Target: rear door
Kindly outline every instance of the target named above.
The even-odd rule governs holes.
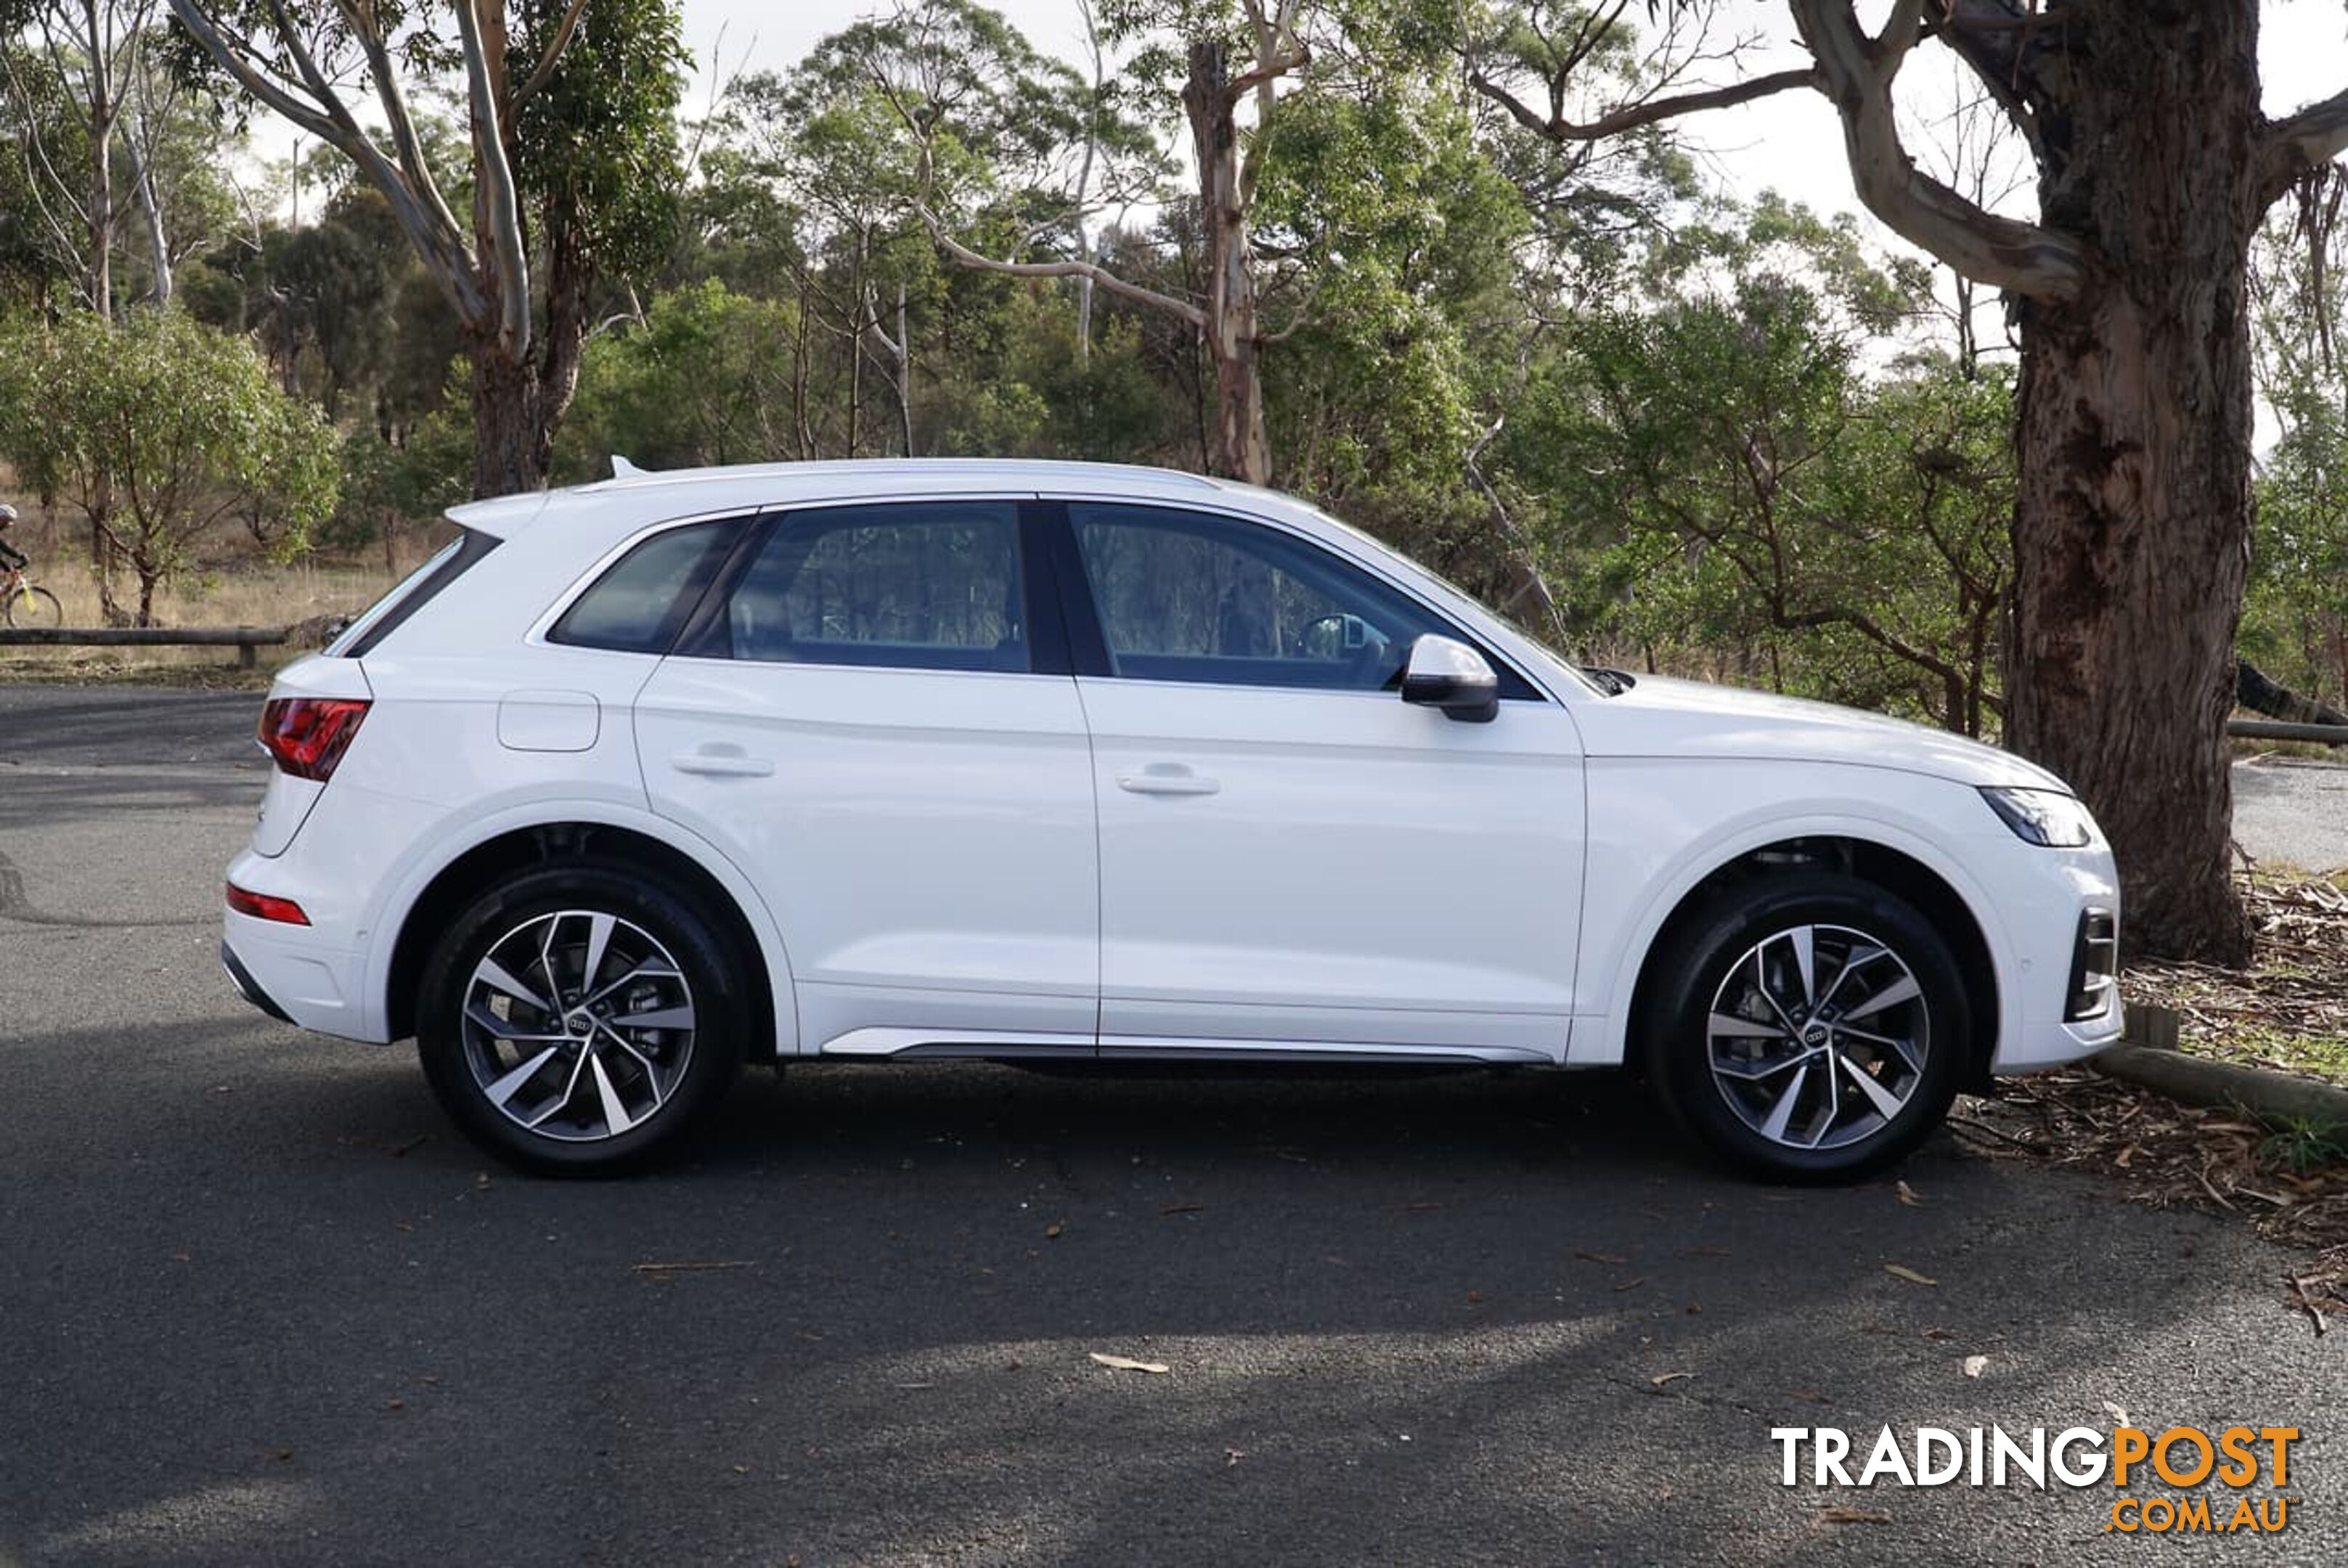
[[[794,975],[804,1048],[885,1054],[915,1043],[1014,1043],[1091,1053],[1097,1022],[1097,862],[1089,747],[1055,599],[1035,541],[1040,508],[1015,497],[953,498],[817,507],[770,516],[638,698],[637,737],[653,807],[715,842],[749,873],[775,913]]]

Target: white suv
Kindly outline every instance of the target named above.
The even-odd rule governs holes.
[[[608,1170],[674,1146],[747,1061],[929,1059],[1635,1065],[1703,1142],[1746,1169],[1785,1179],[1846,1177],[1899,1158],[1936,1125],[1960,1085],[2085,1057],[2117,1037],[2116,871],[2096,824],[2056,778],[2009,754],[1942,733],[1839,709],[1660,678],[1577,671],[1421,569],[1297,500],[1183,474],[1081,465],[928,462],[796,465],[652,475],[457,507],[461,537],[324,651],[285,670],[264,709],[260,738],[276,764],[250,848],[229,868],[224,963],[249,1000],[304,1028],[378,1043],[411,1035],[448,1113],[492,1152],[538,1171]]]

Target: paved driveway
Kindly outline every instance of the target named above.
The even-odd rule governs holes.
[[[2271,758],[2235,766],[2235,834],[2238,843],[2255,859],[2323,872],[2348,871],[2348,764]]]
[[[1465,1074],[1379,1081],[1066,1080],[979,1067],[820,1068],[748,1077],[695,1163],[636,1183],[556,1185],[492,1173],[440,1122],[407,1053],[305,1039],[243,1008],[214,967],[216,881],[259,794],[248,699],[0,692],[0,1563],[1669,1562],[2339,1562],[2348,1552],[2348,1385],[2338,1347],[2278,1304],[2286,1255],[2203,1215],[2139,1209],[2095,1183],[1990,1161],[1943,1137],[1903,1172],[1921,1207],[1883,1184],[1799,1194],[1740,1185],[1688,1163],[1637,1099],[1602,1081]],[[1786,1490],[1772,1426],[2106,1426],[2116,1406],[2140,1424],[2298,1423],[2291,1532],[2269,1545],[2106,1535],[2109,1491]],[[1166,1365],[1166,1375],[1104,1369],[1095,1351]],[[1889,1520],[1830,1523],[1830,1502]]]

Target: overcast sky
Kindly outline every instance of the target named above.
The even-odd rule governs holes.
[[[1837,118],[1828,100],[1815,92],[1795,91],[1684,122],[1686,138],[1707,150],[1724,183],[1746,196],[1771,187],[1822,210],[1855,210]],[[781,68],[799,58],[817,39],[882,7],[868,0],[682,0],[688,42],[705,71],[722,36],[724,67]],[[2348,87],[2348,7],[2339,0],[2268,0],[2260,53],[2269,113],[2280,114]],[[1083,29],[1074,0],[989,0],[1039,47],[1076,58],[1082,50]],[[1801,58],[1784,0],[1732,0],[1723,7],[1735,32],[1768,40],[1772,47],[1753,60],[1753,70],[1777,68]],[[1951,103],[1957,77],[1947,51],[1927,46],[1909,61],[1918,91],[1902,74],[1902,100],[1929,123]],[[1878,23],[1887,5],[1882,0],[1865,8],[1869,23]],[[1910,149],[1929,169],[1934,161],[1931,149],[1920,145]]]

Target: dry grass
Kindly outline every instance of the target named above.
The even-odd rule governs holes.
[[[354,616],[382,595],[397,579],[382,566],[304,562],[287,566],[248,562],[191,574],[157,595],[156,620],[166,626],[281,626],[321,616]],[[139,682],[264,688],[273,670],[305,651],[294,647],[260,649],[256,671],[236,669],[236,650],[214,648],[0,648],[0,682]],[[31,577],[58,596],[68,626],[103,626],[96,587],[86,566],[78,562],[46,571],[37,554]]]

